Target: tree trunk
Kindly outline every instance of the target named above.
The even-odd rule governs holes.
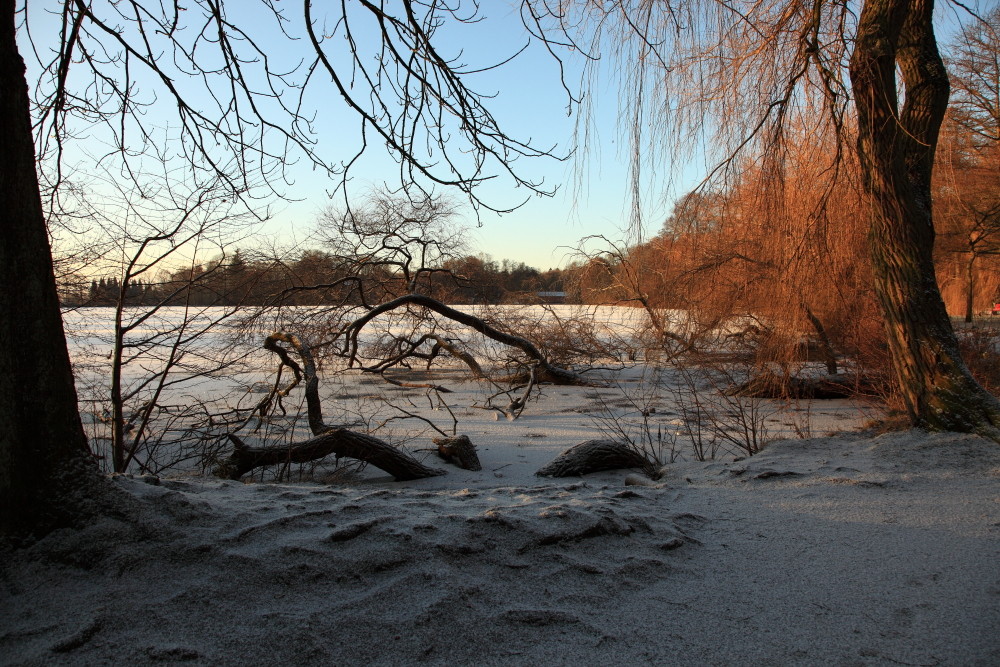
[[[590,440],[578,444],[564,451],[560,455],[537,471],[535,475],[547,477],[561,477],[580,476],[594,472],[619,469],[639,468],[651,476],[655,476],[658,472],[654,463],[634,448],[613,440]]]
[[[342,354],[353,361],[358,345],[357,339],[364,326],[380,315],[408,305],[421,306],[460,324],[464,325],[493,340],[520,350],[533,361],[537,363],[537,376],[539,381],[563,385],[592,386],[593,383],[574,372],[550,363],[533,343],[521,337],[498,330],[480,318],[465,312],[454,309],[433,298],[420,294],[407,294],[375,307],[356,320],[345,327]]]
[[[306,441],[285,446],[250,447],[234,434],[227,435],[234,446],[232,454],[215,468],[214,475],[235,480],[257,467],[307,462],[324,458],[330,454],[362,460],[389,473],[399,482],[445,474],[443,470],[432,468],[421,463],[404,451],[368,434],[354,432],[339,426],[327,426],[324,421],[319,393],[319,382],[314,359],[309,344],[295,335],[285,332],[275,332],[265,339],[264,347],[278,355],[283,365],[292,369],[295,379],[279,394],[286,396],[304,377],[308,422],[314,437]],[[290,344],[303,360],[301,368],[278,342]]]
[[[967,273],[967,289],[966,302],[965,323],[972,323],[974,318],[974,302],[975,280],[975,272],[974,268],[975,262],[977,256],[974,247],[966,267]]]
[[[74,524],[100,510],[101,502],[109,497],[108,485],[92,460],[78,411],[76,393],[61,318],[46,227],[37,178],[24,63],[16,47],[15,0],[0,0],[0,156],[0,284],[4,285],[0,293],[0,532],[11,534],[41,534],[58,526]]]
[[[433,443],[437,446],[439,456],[446,461],[450,462],[465,470],[476,471],[483,470],[475,446],[465,434],[455,437],[433,439]]]
[[[941,122],[947,105],[949,83],[932,31],[933,0],[866,0],[860,18],[850,72],[858,115],[859,133],[858,147],[865,187],[871,203],[872,217],[869,242],[875,276],[876,293],[883,313],[896,376],[913,425],[934,429],[984,432],[1000,438],[1000,402],[975,382],[960,356],[957,340],[936,282],[932,256],[934,237],[930,191],[931,170]],[[902,110],[897,114],[896,65],[903,74],[906,93]]]
[[[823,355],[827,370],[828,375],[834,376],[838,374],[838,367],[836,355],[825,328],[822,322],[803,301],[802,306],[808,319],[816,332],[820,348]]]

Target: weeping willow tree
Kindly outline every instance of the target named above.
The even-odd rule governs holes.
[[[792,156],[818,164],[831,185],[843,176],[844,157],[850,155],[859,166],[868,224],[868,249],[896,378],[913,425],[933,429],[982,432],[1000,440],[1000,402],[974,381],[961,357],[955,335],[936,282],[933,262],[934,228],[930,183],[935,150],[949,95],[948,77],[935,41],[933,0],[867,0],[857,3],[824,0],[702,1],[686,3],[623,0],[607,3],[531,3],[531,12],[554,42],[569,43],[593,58],[592,73],[602,72],[601,58],[622,60],[622,115],[630,138],[634,210],[642,210],[637,199],[652,170],[665,159],[678,159],[706,150],[716,166],[706,183],[727,178],[748,164],[764,177],[762,218],[785,209],[784,173]],[[833,144],[834,149],[809,153],[808,142],[789,150],[787,128],[812,128],[818,147]],[[826,217],[821,205],[808,214],[818,223]]]

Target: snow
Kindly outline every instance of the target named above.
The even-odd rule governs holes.
[[[1000,568],[1000,448],[978,436],[908,432],[874,437],[855,435],[775,442],[749,460],[675,463],[657,486],[626,486],[624,470],[569,480],[510,484],[502,477],[453,475],[458,483],[263,484],[118,476],[113,482],[133,499],[141,519],[131,524],[106,520],[83,530],[58,532],[22,551],[6,554],[0,606],[0,664],[146,664],[177,661],[218,665],[257,663],[321,664],[996,664],[1000,657]],[[481,456],[489,469],[498,463],[492,449]]]
[[[603,412],[635,425],[640,421],[621,400],[624,393],[650,408],[652,423],[669,432],[683,425],[666,385],[658,395],[647,368],[632,365],[619,371],[608,388],[550,387],[514,422],[468,406],[484,389],[448,375],[456,393],[446,395],[460,428],[477,445],[483,471],[464,471],[439,461],[426,449],[433,432],[416,424],[405,434],[412,453],[449,472],[444,476],[398,484],[374,468],[309,470],[295,481],[239,483],[181,472],[160,476],[120,475],[110,478],[135,509],[132,520],[106,518],[80,530],[60,530],[28,547],[4,553],[0,591],[0,665],[196,664],[396,665],[671,664],[1000,665],[1000,445],[977,436],[906,431],[878,435],[854,430],[866,417],[865,406],[842,400],[767,406],[768,444],[755,457],[721,449],[714,460],[698,461],[682,437],[656,483],[621,470],[562,480],[539,479],[533,472],[571,444],[606,435],[592,415]],[[371,390],[343,378],[329,396]],[[425,412],[448,424],[447,410]]]

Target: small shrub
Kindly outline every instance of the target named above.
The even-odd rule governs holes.
[[[961,330],[957,332],[961,354],[970,371],[975,378],[986,390],[995,395],[1000,395],[1000,328],[984,327],[978,327]]]

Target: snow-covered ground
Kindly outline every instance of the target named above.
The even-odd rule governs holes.
[[[627,486],[625,472],[604,472],[575,480],[520,479],[501,463],[532,455],[537,439],[513,440],[481,452],[486,471],[479,476],[452,470],[446,478],[400,484],[385,479],[333,484],[245,484],[223,481],[117,477],[114,481],[132,500],[140,517],[135,523],[104,521],[81,531],[61,531],[20,552],[4,554],[0,607],[0,665],[195,664],[563,665],[606,664],[997,665],[1000,656],[1000,446],[976,436],[932,435],[910,431],[873,437],[851,436],[774,442],[752,459],[674,463],[656,486]]]
[[[1000,445],[977,436],[906,431],[877,436],[856,432],[869,407],[845,401],[758,405],[768,445],[752,458],[721,446],[714,460],[697,461],[674,391],[680,384],[642,365],[618,366],[608,387],[547,387],[518,420],[510,421],[473,406],[487,390],[447,369],[438,379],[456,390],[443,396],[447,409],[422,392],[328,377],[327,416],[364,412],[387,394],[448,429],[453,422],[476,443],[484,470],[471,473],[440,462],[428,449],[433,432],[423,421],[394,422],[393,436],[447,475],[399,484],[375,468],[301,470],[303,482],[241,483],[185,474],[112,478],[135,509],[133,521],[104,520],[82,530],[57,532],[26,549],[4,553],[0,589],[0,665],[196,664],[563,665],[606,664],[997,665],[1000,653]],[[533,473],[564,448],[623,427],[641,435],[649,425],[659,434],[665,474],[656,483],[619,470],[560,480],[538,478]]]

